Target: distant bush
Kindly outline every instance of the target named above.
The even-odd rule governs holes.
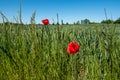
[[[109,19],[108,20],[104,20],[100,22],[102,23],[109,24],[113,23],[116,24],[120,24],[120,18],[118,18],[118,19],[114,21]]]
[[[81,24],[90,24],[90,20],[88,19],[83,19],[85,20],[81,20]]]
[[[120,18],[118,18],[115,22],[114,20],[115,25],[116,23],[119,24],[120,24]]]
[[[114,22],[113,20],[107,19],[109,20],[105,20],[101,21],[101,23],[110,24]]]

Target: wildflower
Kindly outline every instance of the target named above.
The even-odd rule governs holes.
[[[42,19],[42,23],[45,25],[48,25],[49,24],[49,20],[48,19],[44,19],[43,21]]]
[[[70,42],[68,45],[67,50],[68,54],[73,54],[73,55],[78,52],[80,47],[78,43],[74,42]]]

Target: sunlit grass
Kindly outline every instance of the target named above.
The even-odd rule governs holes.
[[[5,24],[1,24],[0,27],[0,80],[20,80],[18,79],[25,80],[77,80],[116,80],[120,79],[120,33],[119,28],[120,30],[120,25],[110,25],[107,28],[105,24],[89,25],[50,25],[46,26],[36,25],[34,23],[31,25],[23,25]],[[77,54],[73,55],[68,55],[67,50],[67,46],[70,41],[75,41],[79,43],[80,45],[80,50]]]

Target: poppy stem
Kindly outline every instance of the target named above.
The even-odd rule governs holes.
[[[74,73],[74,69],[73,64],[74,66],[73,54],[72,57],[72,78],[74,75],[73,76]]]

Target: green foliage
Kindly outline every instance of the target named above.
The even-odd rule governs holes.
[[[90,24],[90,20],[88,19],[83,19],[85,20],[81,20],[81,24]]]
[[[120,63],[120,30],[119,32],[120,25],[111,25],[108,27],[103,27],[100,25],[61,25],[51,25],[47,26],[35,25],[19,25],[9,24],[7,25],[1,25],[0,28],[0,79],[3,80],[56,80],[118,80],[120,77],[120,67],[119,69]],[[75,41],[79,43],[80,45],[80,50],[77,54],[73,55],[68,55],[66,50],[67,46],[70,41]],[[34,17],[33,20],[34,22]]]
[[[120,30],[119,32],[120,25],[118,24],[116,25],[112,24],[108,26],[110,27],[103,27],[108,25],[99,24],[79,25],[49,25],[45,26],[41,25],[36,25],[35,22],[35,15],[36,13],[34,12],[31,18],[31,24],[29,25],[25,25],[17,23],[16,24],[10,23],[8,19],[0,12],[1,16],[2,16],[3,22],[0,26],[0,80],[116,80],[120,79]],[[70,41],[74,41],[79,43],[80,45],[80,50],[77,54],[73,55],[69,55],[67,52],[67,46]],[[22,19],[21,22],[19,23],[22,23]]]
[[[107,19],[109,20],[105,20],[101,21],[101,23],[110,24],[114,22],[113,20]]]
[[[116,24],[120,24],[120,18],[119,18],[113,22]]]
[[[73,23],[79,25],[80,23],[79,19],[76,23]]]
[[[61,19],[61,24],[64,25],[63,19],[62,21]]]
[[[66,21],[66,25],[69,25],[68,21],[67,23]]]
[[[118,18],[118,19],[114,21],[109,19],[108,20],[104,20],[100,22],[102,23],[109,24],[113,23],[116,24],[120,24],[120,18]]]

